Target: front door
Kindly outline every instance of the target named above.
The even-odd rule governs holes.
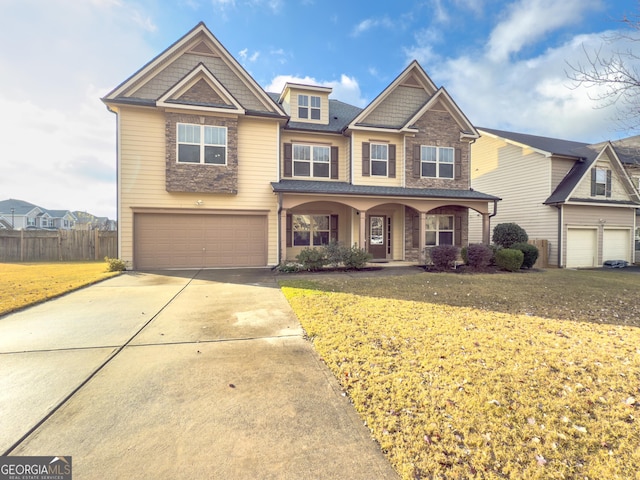
[[[387,253],[386,224],[386,217],[381,215],[371,215],[369,218],[369,252],[373,257],[375,259],[386,259]]]

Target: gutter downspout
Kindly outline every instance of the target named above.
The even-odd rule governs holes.
[[[280,265],[282,262],[282,254],[283,256],[281,239],[282,233],[281,222],[282,200],[282,192],[278,192],[278,199],[277,222],[277,245],[278,243],[277,252],[277,265]]]
[[[562,229],[563,219],[563,209],[561,204],[555,206],[558,210],[558,243],[557,264],[558,268],[565,267],[561,264],[562,256],[562,242],[563,238],[562,233],[563,233]]]

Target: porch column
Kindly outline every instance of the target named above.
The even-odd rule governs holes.
[[[426,265],[426,257],[424,251],[426,244],[426,217],[427,213],[420,211],[419,232],[419,250],[418,254],[419,262]]]
[[[279,231],[279,263],[283,263],[286,259],[287,253],[287,209],[282,208],[280,212],[279,222],[280,226]]]
[[[358,248],[366,250],[366,218],[367,216],[365,211],[360,211],[359,214],[360,219],[359,234],[359,241]]]
[[[483,223],[482,224],[482,242],[486,245],[490,245],[490,215],[487,213],[483,213],[482,216]]]

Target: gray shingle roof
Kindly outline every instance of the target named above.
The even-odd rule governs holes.
[[[545,137],[493,129],[481,127],[477,127],[478,130],[482,130],[505,139],[520,143],[555,155],[570,156],[577,157],[575,149],[584,147],[588,145],[587,143],[564,140],[555,138]]]
[[[612,143],[617,154],[621,162],[626,165],[633,165],[640,166],[640,135],[614,141]]]
[[[31,203],[22,200],[12,199],[8,199],[6,200],[0,201],[0,214],[12,214],[11,209],[14,208],[14,215],[25,215],[35,209],[39,207]]]
[[[349,124],[363,109],[334,99],[329,99],[329,124],[325,125],[303,122],[295,122],[289,121],[284,130],[296,130],[331,133],[341,133]],[[270,97],[277,102],[281,94],[273,93],[269,93]]]
[[[489,201],[500,200],[500,198],[472,190],[439,189],[421,188],[412,188],[377,186],[354,185],[344,182],[333,182],[298,180],[282,180],[278,182],[272,182],[273,191],[277,193],[303,193],[337,195],[358,195],[392,197],[437,198],[443,198],[463,200],[476,200]]]

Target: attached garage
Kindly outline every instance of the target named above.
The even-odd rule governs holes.
[[[267,265],[267,216],[250,214],[150,213],[135,213],[134,218],[134,268],[140,270],[179,268],[237,267],[262,267]]]
[[[631,229],[615,229],[605,228],[603,234],[603,262],[609,260],[625,260],[629,262],[631,261]]]
[[[597,229],[593,228],[568,228],[567,232],[566,249],[566,268],[591,267],[596,266],[597,258]]]

